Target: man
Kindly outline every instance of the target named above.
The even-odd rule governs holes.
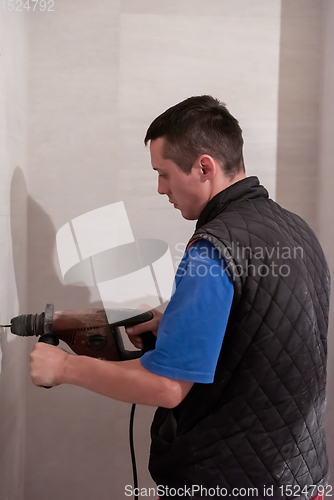
[[[75,384],[122,401],[159,406],[153,422],[150,471],[156,484],[175,489],[179,498],[191,494],[194,499],[230,496],[237,498],[293,498],[309,499],[324,491],[329,476],[323,431],[326,373],[326,343],[329,295],[329,273],[321,248],[313,232],[301,218],[285,210],[268,198],[268,194],[255,177],[245,177],[242,153],[243,139],[238,123],[220,102],[207,95],[188,99],[171,108],[154,120],[147,132],[145,143],[150,145],[152,165],[159,175],[158,192],[167,196],[184,218],[198,221],[176,276],[176,289],[161,321],[157,314],[150,324],[138,325],[128,332],[136,346],[141,347],[140,334],[149,327],[157,333],[156,349],[144,355],[141,359],[117,363],[70,355],[52,346],[37,344],[32,356],[31,375],[35,385]]]

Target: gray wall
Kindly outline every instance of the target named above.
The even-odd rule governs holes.
[[[334,261],[331,215],[331,152],[333,67],[330,56],[334,2],[309,0],[192,0],[171,0],[167,2],[124,0],[57,0],[54,12],[4,13],[0,18],[0,50],[7,58],[0,74],[0,139],[4,147],[0,148],[1,174],[6,180],[0,206],[1,239],[0,264],[6,278],[0,286],[2,296],[1,321],[6,321],[19,312],[42,312],[47,302],[53,302],[57,310],[101,305],[97,289],[63,285],[55,248],[55,233],[66,222],[95,208],[124,200],[135,238],[161,238],[169,243],[175,266],[181,255],[179,249],[192,233],[194,223],[185,221],[156,191],[156,175],[151,171],[149,155],[142,142],[146,129],[152,119],[169,106],[190,95],[209,93],[223,100],[240,121],[245,137],[245,158],[248,175],[257,175],[279,202],[303,216],[317,232],[322,240],[331,266]],[[113,401],[75,387],[63,386],[47,391],[34,387],[25,375],[26,350],[33,348],[34,339],[15,339],[2,332],[1,421],[6,423],[0,431],[1,456],[13,478],[0,483],[0,500],[20,500],[23,496],[23,467],[25,463],[24,500],[106,499],[124,497],[124,485],[132,483],[127,433],[130,405]],[[135,433],[141,487],[153,485],[147,471],[149,427],[154,409],[138,407]],[[329,369],[329,422],[333,420],[333,372]],[[329,448],[332,456],[334,440],[329,427]],[[28,92],[28,108],[25,93],[25,84]]]
[[[319,140],[319,174],[317,215],[319,236],[324,248],[330,268],[333,284],[334,270],[334,226],[333,222],[334,206],[334,171],[333,167],[334,149],[333,135],[334,127],[334,62],[333,58],[334,36],[334,1],[326,0],[324,4],[323,15],[323,33],[324,45],[323,49],[324,67],[321,89],[321,118]],[[329,344],[328,375],[328,389],[327,431],[329,454],[332,466],[332,478],[334,474],[334,431],[333,427],[334,417],[334,324],[333,320],[334,304],[334,295],[332,290],[331,305],[331,313]]]
[[[319,139],[321,104],[321,88],[323,61],[323,5],[322,1],[316,2],[312,0],[300,0],[296,1],[282,0],[281,23],[279,88],[278,111],[277,177],[276,192],[277,201],[283,206],[303,217],[311,226],[314,230],[318,230],[318,220],[317,213],[320,152],[319,147]]]
[[[5,323],[27,307],[26,299],[27,247],[26,235],[27,229],[27,191],[26,182],[27,172],[26,149],[27,114],[26,65],[26,48],[27,44],[26,19],[21,15],[8,17],[1,12],[0,17],[0,200],[0,325]],[[0,500],[23,500],[25,444],[25,409],[26,395],[25,386],[28,352],[27,345],[19,339],[15,339],[7,330],[0,328],[0,478]]]
[[[277,187],[276,196],[279,203],[302,216],[311,226],[318,236],[324,248],[332,276],[334,276],[334,227],[333,223],[334,203],[333,195],[334,187],[333,157],[334,153],[333,137],[334,125],[334,68],[332,50],[334,43],[334,2],[330,0],[315,2],[311,0],[299,0],[295,3],[288,0],[282,0],[278,124],[277,165]],[[332,471],[334,470],[334,434],[333,430],[334,410],[334,328],[332,320],[329,331],[327,433],[328,450]],[[333,295],[332,293],[331,309],[333,318]]]
[[[37,312],[44,309],[46,301],[53,302],[58,309],[96,305],[99,300],[95,290],[64,286],[55,256],[55,232],[72,218],[109,203],[124,201],[135,238],[161,238],[169,243],[175,263],[181,254],[175,250],[178,243],[185,244],[195,224],[184,221],[156,191],[156,174],[151,170],[149,154],[142,141],[151,120],[169,106],[190,95],[208,93],[219,96],[241,120],[247,141],[246,156],[250,173],[256,171],[274,194],[276,177],[276,144],[280,17],[280,2],[276,0],[267,5],[260,0],[239,2],[231,1],[188,2],[86,1],[58,1],[55,13],[41,13],[29,19],[29,117],[28,140],[29,175],[29,249],[28,254],[29,310]],[[27,383],[27,411],[26,500],[79,498],[90,500],[97,489],[99,500],[124,496],[124,485],[132,483],[127,433],[130,407],[75,388],[63,386],[46,393]],[[140,486],[153,485],[147,473],[150,419],[154,410],[140,407],[136,417]]]

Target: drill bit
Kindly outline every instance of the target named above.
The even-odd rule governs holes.
[[[4,327],[3,328],[7,327],[11,327],[13,325],[10,324],[8,325],[0,325],[0,327]]]

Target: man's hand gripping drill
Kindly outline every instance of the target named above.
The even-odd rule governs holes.
[[[65,383],[68,379],[68,371],[73,354],[58,347],[59,339],[67,343],[74,353],[108,361],[124,361],[138,358],[145,352],[154,348],[158,328],[162,313],[154,309],[150,311],[145,306],[145,312],[121,309],[107,311],[107,316],[105,310],[79,310],[54,312],[52,304],[48,304],[44,313],[37,315],[29,314],[11,318],[11,332],[21,336],[40,336],[39,342],[35,346],[30,356],[30,373],[33,383],[38,386],[49,387]],[[131,342],[141,351],[125,351],[119,327],[124,326]],[[128,319],[118,319],[124,317]]]
[[[58,347],[41,342],[37,342],[30,356],[30,376],[32,381],[36,386],[47,387],[56,386],[66,382],[66,374],[68,358],[74,355]],[[155,309],[151,310],[153,317],[151,320],[125,328],[125,330],[131,342],[137,349],[144,350],[144,341],[143,334],[150,332],[156,337],[162,313]]]

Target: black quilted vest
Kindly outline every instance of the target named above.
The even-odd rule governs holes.
[[[200,215],[192,240],[202,238],[209,240],[221,251],[234,282],[234,300],[213,384],[195,384],[181,404],[172,410],[161,408],[157,410],[151,429],[152,442],[149,468],[155,483],[171,488],[202,486],[201,492],[193,495],[194,499],[221,498],[223,493],[234,498],[273,499],[296,498],[307,499],[316,494],[316,490],[308,486],[327,484],[328,468],[323,425],[325,403],[327,336],[329,300],[329,272],[320,244],[309,226],[298,216],[282,208],[268,197],[268,193],[255,177],[249,177],[234,184],[218,194],[211,200]],[[184,498],[183,489],[177,496],[176,490],[170,489],[170,498]],[[212,488],[220,488],[215,495]]]

